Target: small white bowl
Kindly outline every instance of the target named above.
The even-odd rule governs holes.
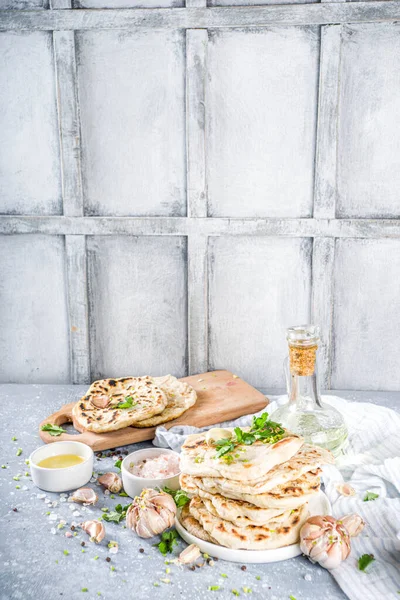
[[[179,454],[170,449],[156,448],[150,448],[136,451],[126,456],[121,465],[121,470],[124,489],[128,495],[132,498],[139,495],[143,489],[159,487],[159,488],[168,487],[172,490],[177,490],[180,488],[179,479],[179,473],[171,477],[160,479],[148,479],[134,475],[130,472],[128,467],[131,462],[136,462],[150,458],[154,458],[162,454],[166,454],[177,455],[179,458]]]
[[[70,441],[59,441],[41,447],[32,452],[29,459],[32,479],[36,486],[43,490],[51,492],[64,492],[82,487],[91,479],[93,471],[94,454],[90,447],[80,442]],[[38,463],[47,458],[63,454],[74,454],[83,457],[84,461],[74,466],[62,468],[47,468],[38,466]]]

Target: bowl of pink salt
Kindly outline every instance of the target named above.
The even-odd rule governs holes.
[[[144,488],[162,488],[167,487],[173,490],[179,489],[179,476],[180,472],[179,459],[179,454],[173,450],[158,448],[150,448],[136,451],[128,455],[123,461],[121,465],[121,471],[124,488],[128,495],[133,498],[141,493]]]

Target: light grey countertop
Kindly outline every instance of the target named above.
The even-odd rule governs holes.
[[[106,538],[99,546],[89,542],[88,536],[77,527],[75,537],[68,538],[64,536],[72,524],[99,517],[101,507],[112,507],[118,503],[128,503],[129,499],[105,496],[95,483],[90,484],[99,492],[99,503],[94,507],[85,507],[60,500],[60,494],[45,493],[35,487],[29,476],[29,466],[24,463],[33,450],[42,443],[38,434],[38,423],[63,404],[77,400],[86,390],[86,386],[0,384],[2,424],[0,435],[2,454],[1,463],[8,468],[0,469],[0,600],[104,599],[123,600],[174,599],[233,598],[232,589],[238,590],[241,596],[259,600],[289,600],[291,595],[298,600],[313,600],[317,598],[336,600],[346,598],[328,572],[301,557],[282,562],[262,565],[247,565],[244,572],[238,564],[219,561],[213,566],[206,565],[192,572],[189,568],[165,564],[163,557],[153,545],[155,540],[141,540],[121,525],[106,523]],[[370,402],[400,410],[400,392],[345,392],[335,391],[334,394],[353,401]],[[113,469],[114,460],[111,456],[95,460],[95,472],[103,472]],[[107,544],[110,539],[119,542],[118,554],[109,554]],[[125,447],[130,451],[148,445],[143,443]],[[68,522],[64,529],[56,529],[61,518]],[[219,591],[208,591],[209,586],[220,585]],[[174,554],[186,545],[181,541]],[[243,587],[252,589],[251,594],[243,592]],[[160,578],[170,579],[170,583],[161,583]],[[22,454],[17,458],[17,449],[22,447]],[[21,475],[19,482],[12,478]],[[111,562],[106,561],[107,556],[111,557]]]

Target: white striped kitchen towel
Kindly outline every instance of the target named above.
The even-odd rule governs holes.
[[[344,415],[349,431],[349,444],[345,454],[337,460],[336,466],[328,466],[323,468],[323,479],[326,493],[332,505],[333,515],[338,518],[354,512],[362,516],[367,525],[361,535],[352,539],[352,551],[350,557],[331,573],[350,600],[400,600],[400,416],[395,411],[368,403],[350,402],[338,397],[324,396],[323,400],[337,408]],[[154,444],[160,447],[171,447],[178,452],[187,434],[205,430],[187,426],[176,426],[167,431],[164,426],[157,428]],[[336,485],[345,480],[358,492],[356,496],[344,497],[337,492]],[[374,554],[375,561],[363,572],[358,569],[358,558],[364,554]],[[253,416],[248,416],[221,424],[224,426],[250,425]],[[267,409],[270,415],[288,399],[283,396],[271,402]],[[367,491],[379,494],[376,500],[364,501]]]

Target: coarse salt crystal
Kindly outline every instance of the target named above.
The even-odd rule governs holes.
[[[58,519],[58,517],[56,513],[51,513],[49,516],[49,520],[52,521],[54,521]]]
[[[179,456],[174,454],[161,454],[153,458],[145,459],[135,464],[131,463],[129,469],[132,474],[138,477],[150,479],[159,479],[171,477],[179,473]]]
[[[74,511],[73,514],[73,516],[77,517],[80,516],[80,512],[78,511]]]
[[[65,537],[69,538],[73,537],[73,535],[70,531],[66,531],[65,533]]]

